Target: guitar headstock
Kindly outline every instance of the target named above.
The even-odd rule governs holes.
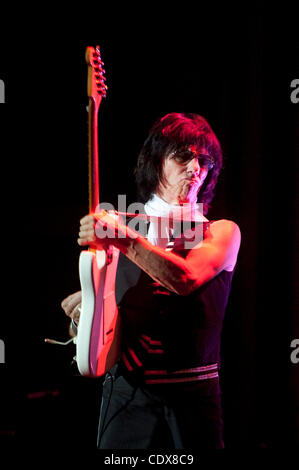
[[[96,104],[99,105],[101,101],[101,99],[106,97],[107,89],[108,88],[105,82],[106,81],[105,72],[104,67],[103,69],[104,64],[101,58],[100,46],[98,46],[95,48],[90,46],[86,48],[86,61],[88,65],[88,96],[93,98]]]

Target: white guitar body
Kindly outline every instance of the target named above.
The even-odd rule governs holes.
[[[80,317],[76,342],[76,360],[80,374],[84,376],[95,377],[101,376],[107,372],[117,361],[119,357],[119,346],[120,322],[115,297],[115,280],[119,254],[119,250],[111,245],[108,251],[102,250],[94,252],[90,251],[82,251],[80,255],[79,264],[79,272],[82,294],[82,301]]]

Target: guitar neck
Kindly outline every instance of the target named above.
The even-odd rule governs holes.
[[[88,126],[88,142],[89,164],[89,212],[94,213],[99,203],[99,170],[98,147],[98,111],[103,97],[106,97],[106,93],[107,87],[105,83],[105,79],[103,65],[101,58],[99,45],[97,48],[87,47],[85,56],[88,67],[87,89],[89,100],[88,115],[89,113]]]
[[[89,113],[88,122],[88,146],[89,168],[89,212],[94,213],[96,209],[99,204],[99,169],[98,146],[98,111],[99,107],[95,103],[94,99],[90,96],[89,100],[88,115]]]

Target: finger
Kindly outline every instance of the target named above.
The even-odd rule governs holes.
[[[83,244],[86,244],[95,243],[96,241],[95,237],[79,237],[78,240],[79,241]]]
[[[76,294],[72,294],[63,300],[61,303],[62,308],[66,308],[73,309],[77,304],[81,302],[81,295],[80,296],[75,293]],[[81,294],[81,292],[79,293]]]
[[[78,291],[77,291],[70,296],[74,302],[81,303],[82,297],[82,291],[80,290]]]
[[[95,240],[95,236],[94,229],[85,230],[81,229],[80,229],[79,233],[79,237],[83,239],[90,239]]]
[[[71,294],[62,300],[61,305],[62,309],[67,308],[67,307],[73,300],[77,293],[73,293],[75,294]]]
[[[90,241],[88,240],[83,239],[79,238],[78,237],[77,242],[80,246],[89,246],[90,244],[90,247],[93,241],[91,239]]]
[[[75,295],[73,294],[62,301],[61,306],[67,315],[70,316],[72,311],[76,308],[79,303],[80,305],[81,299],[81,294],[80,297],[77,295]]]
[[[76,305],[74,309],[71,312],[69,316],[74,320],[77,321],[79,320],[81,312],[81,303],[77,305]]]
[[[95,222],[93,218],[92,220],[88,219],[90,220],[85,221],[87,220],[83,221],[80,221],[80,227],[92,227]]]
[[[91,215],[88,215],[84,216],[81,220],[80,218],[80,223],[81,225],[88,224],[93,224],[94,222],[94,217]]]

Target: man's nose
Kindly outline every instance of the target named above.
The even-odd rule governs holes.
[[[190,171],[192,171],[194,173],[199,174],[200,170],[200,166],[197,158],[193,158],[190,162],[189,167]]]

